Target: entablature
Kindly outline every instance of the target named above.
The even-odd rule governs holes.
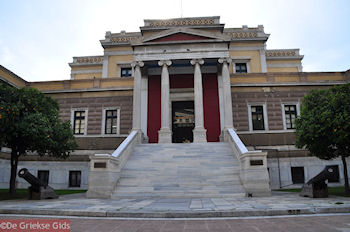
[[[175,59],[191,59],[208,58],[212,58],[229,57],[229,53],[227,44],[221,43],[208,43],[206,44],[176,44],[172,45],[168,44],[166,45],[142,46],[138,46],[134,47],[134,60],[152,60]]]

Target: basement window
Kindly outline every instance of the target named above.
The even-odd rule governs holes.
[[[304,167],[291,167],[292,180],[293,184],[303,184],[304,182]]]
[[[69,187],[80,187],[81,183],[81,171],[69,171]]]
[[[331,178],[328,179],[328,182],[331,183],[338,183],[340,181],[339,178],[340,180],[339,175],[339,169],[338,165],[329,165],[325,167],[330,168],[332,168],[335,174],[335,176]]]
[[[37,175],[39,180],[43,183],[47,185],[48,185],[49,181],[49,170],[38,170],[38,175]]]

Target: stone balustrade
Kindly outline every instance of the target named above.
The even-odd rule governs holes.
[[[135,130],[130,133],[129,135],[119,146],[112,154],[97,154],[90,156],[90,170],[89,175],[87,197],[90,198],[111,198],[112,195],[116,187],[121,175],[121,171],[128,159],[135,145],[141,143],[141,139],[142,135],[140,132]]]
[[[269,175],[267,169],[267,152],[263,152],[258,150],[254,151],[248,151],[247,149],[236,133],[232,127],[228,131],[228,136],[226,141],[230,143],[233,152],[238,160],[240,164],[240,178],[245,189],[247,196],[267,196],[271,195],[271,191],[269,185]]]

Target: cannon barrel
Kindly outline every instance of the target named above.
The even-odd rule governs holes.
[[[38,188],[41,186],[47,187],[45,186],[48,186],[39,179],[33,175],[27,170],[29,169],[23,168],[18,173],[19,177],[23,178],[24,179],[35,188],[37,189]]]
[[[325,180],[330,178],[336,175],[333,169],[334,168],[329,167],[325,167],[323,171],[322,171],[317,175],[308,181],[307,184],[320,183],[324,182]]]
[[[35,199],[39,200],[44,199],[55,199],[59,196],[55,193],[54,189],[49,186],[45,183],[44,183],[39,179],[33,175],[26,168],[22,168],[18,173],[18,176],[25,179],[31,185],[28,189],[29,193],[29,199]]]

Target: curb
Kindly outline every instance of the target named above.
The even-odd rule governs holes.
[[[266,216],[288,216],[308,214],[317,214],[340,213],[350,213],[350,207],[316,207],[314,208],[287,209],[265,210],[256,210],[234,211],[205,211],[195,212],[177,211],[169,212],[171,211],[161,212],[134,212],[112,211],[90,211],[68,210],[58,210],[36,209],[0,209],[0,214],[14,214],[37,215],[60,216],[72,216],[95,217],[107,217],[130,218],[199,218],[232,217]]]

